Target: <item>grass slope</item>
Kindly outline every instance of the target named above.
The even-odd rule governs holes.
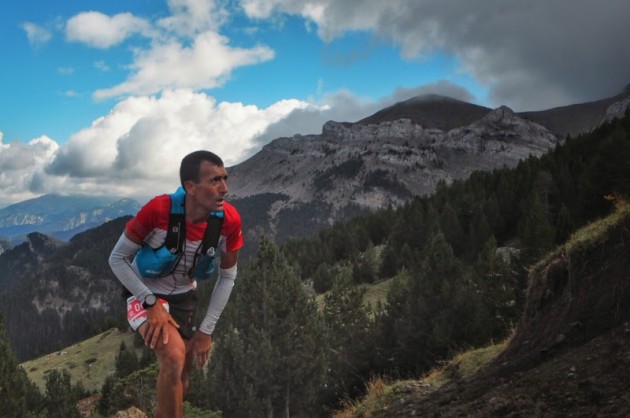
[[[105,378],[115,372],[115,359],[118,353],[120,345],[123,340],[128,349],[133,347],[134,334],[131,330],[119,331],[116,327],[64,349],[20,364],[26,372],[30,380],[34,382],[41,390],[45,391],[45,376],[55,369],[61,371],[65,368],[69,373],[73,384],[81,381],[84,387],[91,391],[95,390],[100,391]]]

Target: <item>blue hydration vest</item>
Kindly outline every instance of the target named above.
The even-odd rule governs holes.
[[[176,192],[170,195],[171,204],[169,218],[169,224],[165,241],[161,246],[155,249],[144,243],[136,255],[136,263],[141,274],[145,277],[154,279],[166,276],[173,273],[183,254],[186,234],[185,211],[185,197],[187,192],[180,186]],[[209,279],[214,269],[214,260],[225,212],[219,211],[213,211],[208,215],[207,225],[201,245],[197,251],[191,268],[188,273],[190,277],[199,280]]]

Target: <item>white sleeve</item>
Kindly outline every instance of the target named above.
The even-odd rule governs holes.
[[[131,265],[131,257],[140,249],[140,245],[132,241],[123,233],[114,247],[109,258],[109,264],[112,271],[118,279],[138,300],[143,301],[146,296],[152,293],[148,287],[144,284]]]
[[[211,298],[206,315],[201,324],[199,330],[208,335],[212,335],[217,322],[230,297],[235,281],[237,274],[237,264],[227,269],[219,269],[218,276]]]

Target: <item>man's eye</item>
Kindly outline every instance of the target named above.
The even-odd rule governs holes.
[[[222,180],[227,181],[227,176],[223,176],[225,177],[216,177],[212,179],[211,180],[211,184],[217,184],[222,181]]]

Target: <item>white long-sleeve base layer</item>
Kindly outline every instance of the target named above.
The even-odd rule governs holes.
[[[131,260],[141,246],[132,241],[123,233],[114,247],[109,258],[109,264],[112,271],[118,279],[138,300],[143,301],[146,296],[153,293],[149,287],[145,284],[135,269],[133,268]],[[208,308],[207,312],[199,328],[199,330],[206,334],[211,335],[219,318],[229,299],[234,285],[237,274],[237,264],[227,269],[219,269],[217,281],[214,288]]]

